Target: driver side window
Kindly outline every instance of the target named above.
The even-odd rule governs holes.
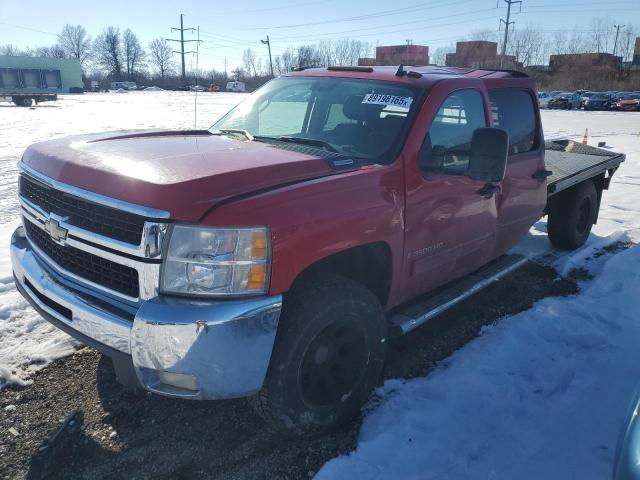
[[[453,93],[447,97],[440,107],[426,136],[420,153],[420,165],[423,172],[429,174],[464,175],[469,168],[470,149],[473,133],[475,129],[487,126],[486,122],[483,97],[478,90],[470,89],[465,89]]]

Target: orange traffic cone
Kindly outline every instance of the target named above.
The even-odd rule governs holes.
[[[585,131],[582,141],[582,144],[586,145],[588,142],[588,128],[586,128]]]

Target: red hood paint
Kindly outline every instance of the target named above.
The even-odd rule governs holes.
[[[129,202],[170,212],[171,218],[196,222],[214,204],[228,198],[288,183],[325,176],[336,172],[325,160],[309,155],[277,148],[264,143],[238,140],[223,136],[212,135],[205,131],[127,131],[66,137],[34,144],[27,149],[21,161],[29,167],[53,179],[97,193]]]

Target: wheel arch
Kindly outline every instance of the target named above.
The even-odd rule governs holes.
[[[363,285],[373,293],[384,307],[387,303],[391,289],[393,265],[392,252],[390,245],[383,241],[379,241],[360,245],[332,254],[317,260],[300,271],[293,281],[291,288],[292,290],[321,274],[335,274],[351,279]]]

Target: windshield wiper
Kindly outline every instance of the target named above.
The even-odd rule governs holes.
[[[242,129],[232,128],[222,128],[224,129],[219,129],[218,132],[221,133],[226,134],[224,133],[233,134],[240,134],[246,137],[249,141],[253,141],[254,140],[254,136],[246,130]]]
[[[284,136],[276,136],[272,137],[268,136],[257,136],[256,139],[259,140],[263,139],[268,140],[274,140],[291,143],[295,143],[319,147],[330,151],[338,154],[338,150],[334,146],[327,142],[321,140],[302,137]]]

